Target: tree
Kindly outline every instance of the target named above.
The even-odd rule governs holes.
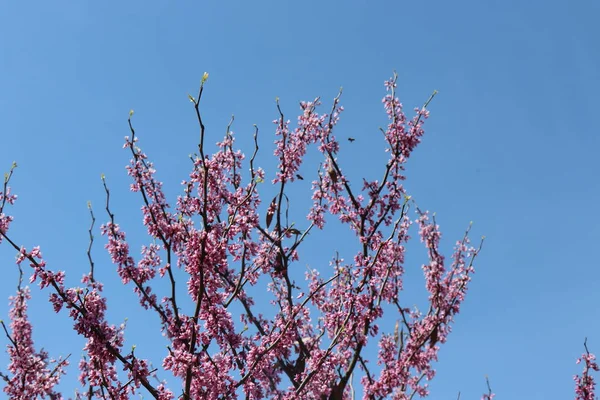
[[[449,266],[439,248],[441,234],[434,217],[419,208],[403,187],[405,164],[421,139],[428,106],[435,92],[409,121],[395,93],[397,75],[385,82],[384,107],[390,123],[382,131],[387,153],[380,180],[363,179],[360,190],[352,185],[337,157],[341,144],[333,132],[343,108],[337,95],[329,113],[317,114],[320,99],[302,103],[296,129],[292,129],[277,100],[276,143],[277,172],[271,182],[276,191],[262,216],[260,190],[268,175],[254,163],[259,149],[258,130],[255,126],[253,154],[247,163],[243,154],[234,148],[234,135],[229,126],[217,152],[209,156],[200,104],[208,74],[204,74],[197,97],[190,96],[200,128],[199,152],[191,157],[192,169],[174,208],[169,204],[151,162],[138,146],[138,139],[129,116],[130,135],[124,139],[132,157],[128,172],[133,180],[132,188],[143,199],[143,218],[151,243],[143,247],[139,261],[133,259],[126,237],[111,210],[110,191],[103,176],[108,220],[100,229],[109,242],[105,244],[123,284],[132,286],[143,308],[154,312],[169,343],[159,374],[141,354],[123,349],[125,328],[108,323],[105,316],[107,304],[102,285],[94,276],[94,265],[90,252],[90,272],[81,279],[81,287],[65,287],[65,272],[49,269],[38,246],[28,251],[9,236],[8,230],[13,218],[3,210],[17,199],[8,186],[16,164],[5,177],[0,199],[0,239],[18,251],[17,265],[30,264],[31,281],[51,291],[49,299],[57,313],[66,307],[78,334],[86,337],[85,356],[79,363],[80,380],[86,389],[78,398],[126,399],[140,392],[156,399],[263,399],[354,399],[354,376],[358,374],[364,399],[407,399],[428,394],[427,381],[433,379],[439,346],[447,340],[455,314],[459,312],[474,270],[473,263],[482,246],[471,247],[468,228],[456,245]],[[16,296],[11,298],[10,330],[3,324],[9,343],[10,363],[3,390],[14,399],[63,398],[54,389],[69,362],[65,359],[51,360],[45,351],[35,351],[26,311],[30,290],[19,283]],[[299,262],[311,231],[323,229],[334,217],[356,236],[356,248],[349,263],[333,250],[329,269],[308,269],[302,284]],[[422,267],[428,298],[427,313],[406,306],[401,298],[406,248],[412,223],[417,225],[429,259]],[[289,187],[302,178],[299,172],[309,145],[315,145],[323,158],[312,181],[312,204],[304,223],[290,223]],[[265,317],[249,292],[251,288],[265,284],[277,309],[274,317]],[[588,369],[598,370],[592,354],[585,354],[586,371],[577,381],[579,399],[593,398],[594,385]],[[186,291],[194,306],[189,310],[182,306],[181,282],[174,279],[179,269],[187,274]],[[168,388],[164,381],[156,385],[150,378],[163,378],[169,371],[181,384]],[[394,330],[382,332],[383,315],[396,321]],[[365,355],[366,349],[379,347],[376,364]],[[155,287],[160,280],[168,282],[168,293],[156,293]],[[232,310],[236,305],[243,310],[235,319]],[[96,217],[89,206],[93,226]],[[484,398],[494,397],[491,388]]]

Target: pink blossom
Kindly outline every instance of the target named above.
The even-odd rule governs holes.
[[[575,375],[573,379],[576,383],[575,394],[576,392],[576,400],[595,400],[595,380],[593,376],[590,375],[591,371],[600,371],[600,369],[596,361],[595,355],[589,352],[587,346],[587,340],[585,340],[584,345],[586,351],[576,362],[577,364],[584,363],[584,368],[581,376]]]

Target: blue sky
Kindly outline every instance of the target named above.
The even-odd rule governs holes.
[[[94,204],[98,223],[105,221],[100,173],[105,173],[113,195],[113,210],[137,249],[143,241],[138,196],[130,193],[125,168],[129,154],[121,149],[129,110],[135,109],[134,121],[144,149],[154,162],[172,200],[190,167],[187,155],[194,151],[199,132],[187,93],[195,93],[204,70],[210,73],[203,108],[211,138],[220,139],[232,113],[240,147],[250,150],[253,123],[261,128],[263,166],[268,167],[277,95],[287,115],[294,121],[298,102],[322,96],[325,112],[340,86],[344,87],[342,116],[337,135],[356,137],[356,143],[343,146],[340,158],[352,175],[379,176],[374,157],[383,149],[377,129],[387,122],[379,99],[384,95],[383,81],[398,71],[398,93],[407,110],[422,104],[434,89],[440,91],[430,108],[425,138],[409,162],[407,188],[422,208],[437,212],[447,250],[473,220],[473,237],[487,236],[468,297],[447,344],[442,348],[430,399],[481,398],[487,374],[499,399],[563,399],[573,397],[573,375],[582,371],[575,363],[587,335],[590,348],[600,354],[600,274],[596,251],[600,237],[598,161],[599,133],[600,51],[598,47],[600,5],[594,1],[472,1],[456,2],[345,1],[261,2],[130,1],[126,2],[0,2],[0,170],[8,170],[13,159],[19,163],[12,186],[20,198],[13,209],[12,238],[28,247],[40,244],[50,267],[66,270],[73,286],[87,269],[88,199]],[[146,355],[160,361],[165,343],[145,336],[157,323],[137,307],[130,288],[119,288],[98,232],[94,254],[100,278],[106,281],[111,321],[117,324],[129,317],[128,337]],[[53,355],[71,353],[75,365],[83,342],[74,336],[64,315],[53,315],[45,293],[34,290],[31,311],[36,341]],[[6,299],[16,287],[17,271],[13,264],[14,250],[0,245],[1,274],[0,291]],[[325,265],[333,254],[333,235],[313,241],[309,261]],[[407,266],[410,284],[419,285],[420,247],[412,266]],[[76,385],[73,368],[61,387],[68,396]],[[6,320],[9,309],[5,300],[0,316]],[[338,250],[352,252],[352,247],[339,243]],[[0,354],[0,365],[6,365],[6,354]]]

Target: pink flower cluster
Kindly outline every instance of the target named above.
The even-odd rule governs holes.
[[[60,399],[60,395],[53,389],[59,382],[60,378],[69,362],[60,358],[58,360],[50,359],[48,353],[43,350],[38,352],[34,349],[32,337],[32,327],[27,316],[27,301],[31,298],[29,288],[21,286],[20,280],[17,294],[9,298],[11,307],[9,316],[11,321],[10,328],[13,333],[10,337],[10,343],[7,347],[7,351],[10,358],[10,363],[8,367],[9,374],[0,374],[6,383],[4,390],[11,399],[26,399],[45,398]],[[3,329],[7,330],[2,321]],[[52,363],[56,365],[51,368]]]
[[[576,383],[576,387],[575,391],[576,395],[575,400],[595,400],[595,382],[594,377],[590,375],[591,371],[600,371],[600,369],[596,361],[595,355],[589,352],[587,346],[587,339],[584,345],[586,352],[577,360],[577,364],[584,363],[584,369],[581,376],[575,375],[573,379]]]

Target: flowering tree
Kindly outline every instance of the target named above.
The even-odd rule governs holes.
[[[590,374],[591,371],[600,371],[599,367],[595,360],[595,355],[590,353],[587,346],[587,338],[584,343],[585,353],[577,360],[577,364],[584,362],[584,369],[581,376],[577,375],[573,377],[576,383],[576,400],[596,400],[595,394],[595,380]]]
[[[382,130],[387,154],[380,181],[363,179],[360,190],[352,185],[337,157],[341,144],[333,132],[343,108],[338,94],[329,113],[318,114],[319,99],[302,103],[296,127],[292,128],[277,102],[276,141],[277,172],[271,182],[277,193],[261,217],[259,187],[267,179],[265,172],[254,164],[259,144],[256,126],[253,153],[248,163],[242,153],[234,148],[234,135],[229,126],[216,154],[208,154],[200,103],[208,74],[204,74],[198,95],[191,98],[201,131],[197,154],[191,157],[193,168],[174,207],[169,204],[151,162],[138,146],[138,138],[129,118],[130,135],[124,139],[132,157],[127,173],[134,179],[130,190],[140,193],[143,201],[143,222],[152,243],[143,247],[137,263],[110,207],[110,192],[103,176],[108,220],[100,229],[108,241],[106,246],[123,284],[131,285],[142,307],[156,314],[169,345],[159,372],[141,354],[123,349],[125,325],[115,326],[105,319],[107,304],[102,285],[94,276],[94,264],[90,255],[90,272],[83,276],[80,287],[65,287],[65,272],[49,269],[39,248],[25,249],[9,236],[8,230],[13,218],[3,209],[17,199],[8,186],[16,164],[6,176],[0,198],[0,240],[18,250],[17,265],[29,264],[30,280],[49,290],[55,312],[67,309],[76,332],[87,340],[78,378],[85,389],[76,398],[127,399],[139,392],[156,399],[350,399],[355,397],[354,379],[358,374],[364,399],[427,397],[440,344],[447,340],[453,320],[465,297],[476,257],[482,246],[472,247],[467,233],[457,242],[449,263],[439,250],[440,232],[434,217],[419,209],[403,187],[405,164],[420,140],[430,98],[409,121],[395,93],[397,76],[384,83],[387,93],[382,101],[390,123]],[[54,389],[68,364],[68,359],[50,359],[48,353],[34,349],[27,312],[28,289],[19,283],[16,296],[11,297],[10,330],[4,325],[10,359],[4,390],[12,399],[63,398]],[[302,280],[298,275],[301,252],[312,230],[321,229],[334,217],[357,237],[350,262],[333,252],[329,268],[309,269]],[[401,296],[408,229],[414,224],[429,256],[422,268],[429,306],[426,313],[406,307]],[[303,224],[290,223],[288,190],[296,181],[304,179],[299,172],[309,145],[316,145],[322,157],[312,182],[312,205]],[[578,399],[593,399],[594,383],[587,371],[598,368],[591,353],[586,355],[584,375],[576,378]],[[264,316],[249,291],[265,284],[277,311],[274,317]],[[169,372],[181,383],[169,388],[164,380],[156,384],[150,379]],[[385,333],[381,327],[385,310],[386,319],[396,320],[395,328]],[[175,278],[180,269],[186,273],[185,290]],[[167,282],[168,292],[157,294],[158,279]],[[186,310],[180,296],[188,295],[194,306]],[[236,318],[231,310],[236,306],[243,310]],[[377,360],[367,359],[377,350]],[[494,397],[491,388],[484,398]],[[95,218],[90,206],[93,227]]]

